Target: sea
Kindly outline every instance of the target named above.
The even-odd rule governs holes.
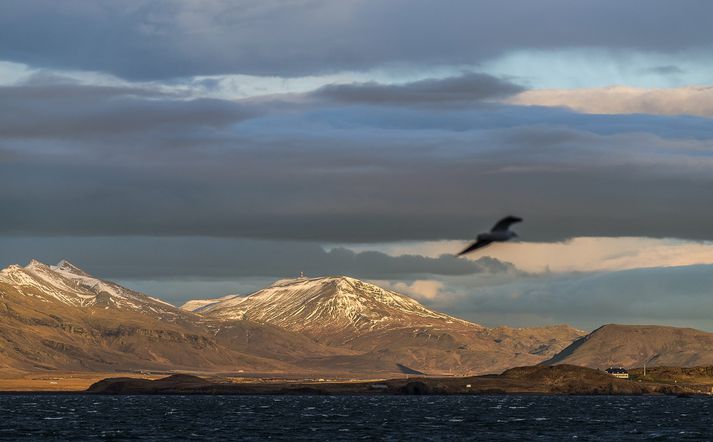
[[[123,440],[170,441],[179,440],[306,440],[337,441],[342,440],[431,441],[488,440],[601,440],[610,441],[633,440],[713,440],[713,397],[634,396],[537,396],[533,395],[483,396],[117,396],[24,394],[20,395],[0,395],[0,440],[118,441]]]

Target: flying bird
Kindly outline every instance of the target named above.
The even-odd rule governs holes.
[[[507,216],[496,223],[489,233],[482,233],[478,235],[475,242],[459,253],[458,252],[457,257],[487,246],[494,242],[504,242],[518,236],[515,232],[509,230],[510,226],[515,223],[522,222],[524,219],[514,216]]]

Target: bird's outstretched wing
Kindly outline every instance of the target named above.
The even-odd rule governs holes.
[[[506,231],[509,229],[510,225],[516,223],[524,221],[522,218],[514,216],[507,216],[497,222],[491,230],[491,232],[500,231]]]
[[[478,240],[456,255],[456,256],[460,256],[481,248],[482,248],[492,243],[492,241],[490,240]]]

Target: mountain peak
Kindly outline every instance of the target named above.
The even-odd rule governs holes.
[[[76,275],[81,276],[90,276],[89,274],[80,268],[65,259],[61,259],[55,266],[51,266],[52,270],[66,272]]]
[[[281,279],[274,282],[268,287],[286,286],[288,285],[310,283],[308,284],[319,284],[333,282],[337,283],[340,282],[346,283],[363,282],[355,278],[343,275],[331,275],[327,276],[309,277],[302,276],[295,278],[291,278]]]
[[[33,258],[29,262],[25,267],[27,269],[31,269],[40,268],[44,269],[50,267],[46,264],[45,264],[38,260]]]
[[[4,272],[12,272],[17,271],[23,269],[23,267],[17,264],[12,264],[7,267],[1,270]]]

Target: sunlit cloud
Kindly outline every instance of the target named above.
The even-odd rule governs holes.
[[[713,115],[713,86],[691,86],[663,89],[637,88],[622,86],[611,86],[602,88],[578,89],[551,89],[527,90],[506,100],[509,104],[566,107],[583,113],[598,114],[627,114],[640,113],[662,115],[692,115],[709,117]]]
[[[477,259],[487,256],[498,260],[512,263],[518,269],[533,273],[553,272],[557,273],[574,272],[612,271],[641,268],[684,266],[713,263],[713,242],[699,242],[668,239],[629,237],[616,238],[610,237],[581,237],[562,242],[528,242],[497,244],[473,255],[468,259]],[[461,250],[466,243],[465,241],[428,241],[424,242],[393,243],[389,244],[349,245],[355,251],[376,249],[393,256],[417,254],[425,256],[437,257],[443,254],[452,254]]]
[[[372,280],[371,282],[382,287],[393,290],[398,292],[407,294],[419,300],[433,301],[440,297],[447,296],[445,293],[445,286],[442,281],[434,280],[416,280],[411,282],[399,281],[377,280]]]

